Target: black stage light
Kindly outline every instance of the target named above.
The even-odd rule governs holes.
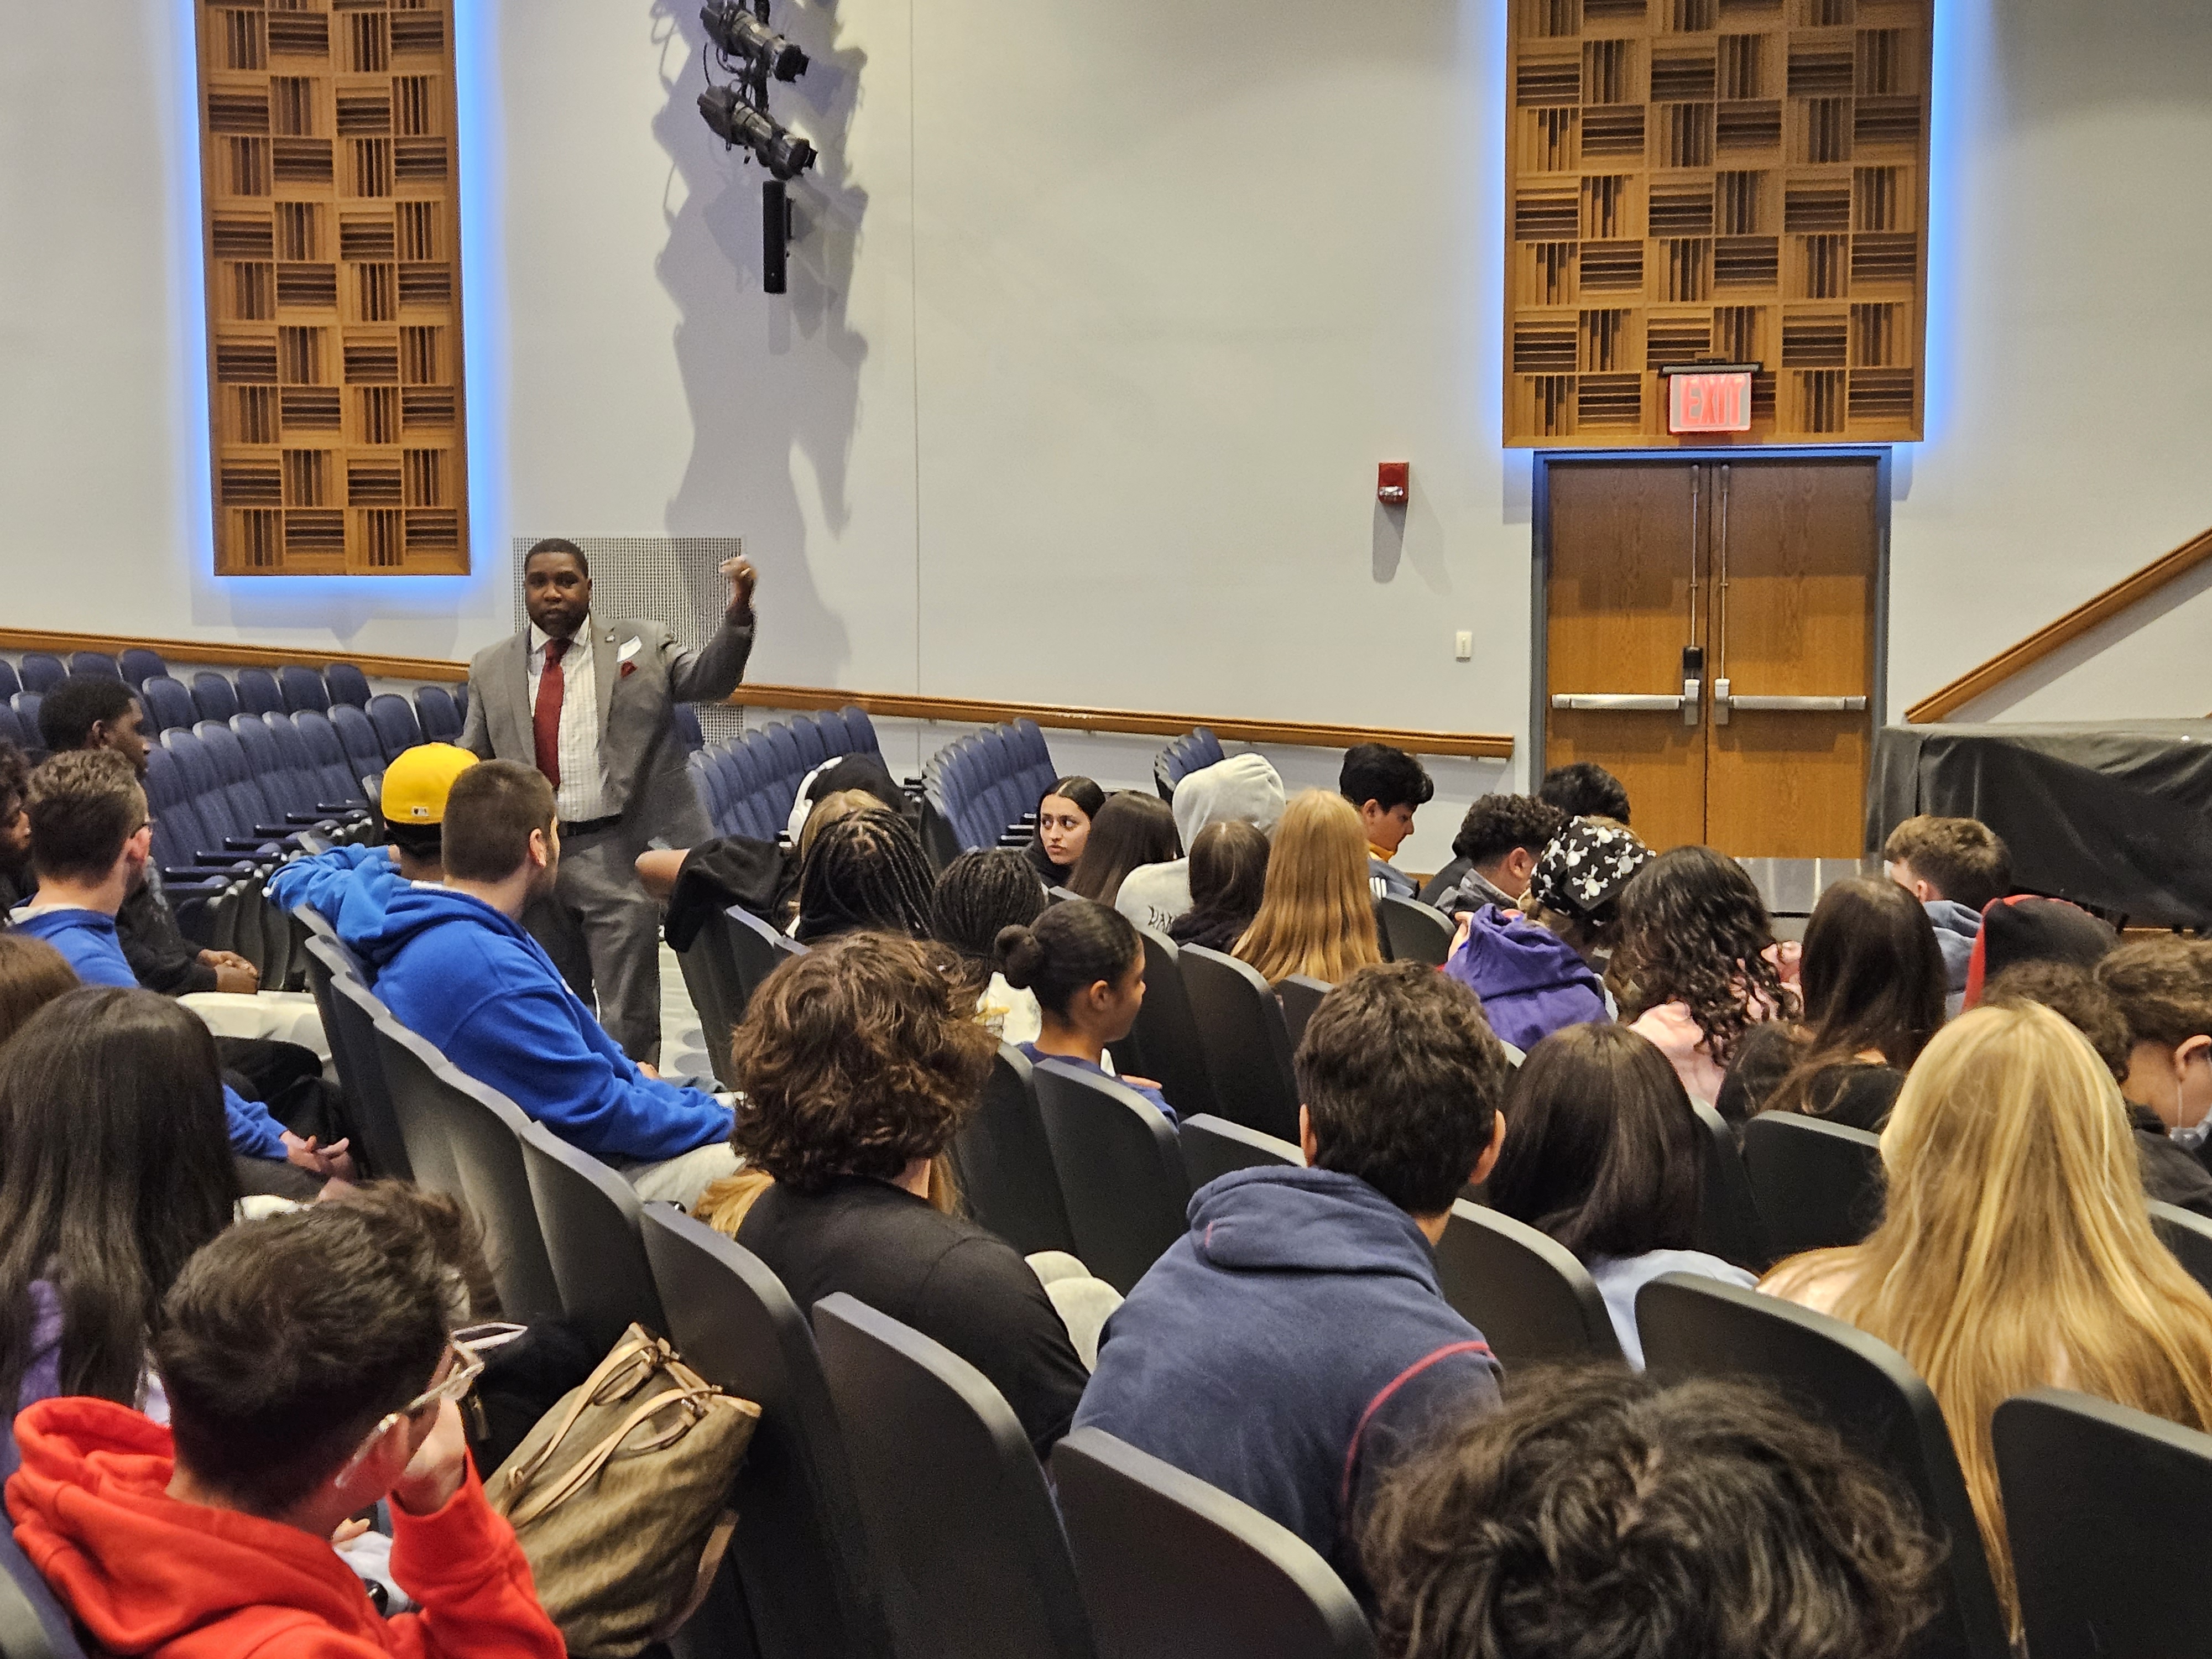
[[[777,125],[765,114],[750,106],[734,86],[710,87],[698,96],[698,106],[708,126],[731,145],[744,147],[776,179],[788,179],[815,162],[817,155],[809,142]]]
[[[744,58],[757,69],[784,82],[792,82],[805,72],[809,62],[804,52],[787,39],[776,33],[736,0],[718,0],[704,7],[699,15],[709,36],[726,56]]]

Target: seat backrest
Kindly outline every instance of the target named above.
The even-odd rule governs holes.
[[[319,815],[325,805],[336,805],[321,790],[321,775],[301,733],[288,717],[281,714],[253,715],[241,714],[231,721],[251,759],[257,750],[244,729],[248,724],[258,724],[264,734],[268,749],[275,757],[274,783],[264,778],[264,792],[272,791],[290,804],[288,810],[297,813]]]
[[[452,694],[458,711],[465,721],[468,712],[470,700],[468,684],[465,680],[455,684]]]
[[[200,718],[227,720],[240,712],[241,705],[236,689],[229,679],[210,670],[195,674],[191,684],[191,694]]]
[[[737,906],[722,912],[726,922],[731,961],[735,968],[734,998],[731,1009],[732,1022],[741,1021],[754,990],[788,954],[783,948],[793,943],[763,919]]]
[[[1279,1139],[1203,1111],[1195,1117],[1188,1117],[1176,1126],[1176,1145],[1182,1155],[1183,1172],[1190,1176],[1190,1189],[1194,1193],[1207,1182],[1238,1170],[1261,1170],[1271,1164],[1286,1164],[1293,1169],[1303,1168],[1307,1158],[1294,1142]]]
[[[10,1528],[0,1530],[0,1659],[85,1659],[85,1650],[76,1638],[70,1614],[15,1541]]]
[[[203,826],[190,801],[185,781],[174,755],[161,744],[149,745],[144,783],[153,829],[152,850],[154,865],[167,871],[180,868],[196,858],[205,837]]]
[[[1030,1061],[1017,1049],[1001,1043],[977,1108],[949,1147],[960,1193],[969,1216],[1026,1255],[1049,1249],[1079,1253],[1035,1091]]]
[[[239,702],[243,708],[257,713],[289,711],[283,693],[275,676],[264,668],[250,667],[240,669],[234,684]]]
[[[2212,1219],[2161,1200],[2150,1200],[2148,1207],[2154,1228],[2189,1273],[2202,1286],[2212,1291]]]
[[[1472,866],[1472,861],[1463,856],[1456,856],[1423,884],[1419,896],[1422,902],[1434,906],[1443,895],[1457,886]]]
[[[1606,1306],[1595,1282],[1575,1256],[1551,1237],[1498,1211],[1456,1200],[1435,1255],[1440,1285],[1447,1302],[1479,1329],[1509,1375],[1518,1365],[1542,1363],[1620,1359],[1622,1353]]]
[[[738,1517],[730,1551],[762,1659],[833,1654],[887,1659],[892,1649],[879,1591],[871,1567],[850,1463],[811,1329],[779,1279],[750,1252],[687,1214],[657,1204],[642,1213],[643,1238],[658,1293],[671,1322],[670,1335],[688,1363],[710,1382],[759,1405],[763,1411],[732,1499]]]
[[[1200,1113],[1218,1115],[1218,1101],[1202,1039],[1182,976],[1180,948],[1164,933],[1147,928],[1139,929],[1146,953],[1145,975],[1146,994],[1132,1030],[1149,1075],[1160,1083],[1164,1094],[1183,1120]]]
[[[15,744],[27,753],[32,750],[43,748],[43,742],[30,733],[26,732],[13,708],[0,702],[0,738]]]
[[[1179,951],[1181,975],[1212,1081],[1215,1114],[1286,1140],[1297,1138],[1298,1101],[1288,1034],[1282,1011],[1267,981],[1248,964],[1224,953],[1190,945]]]
[[[1173,1127],[1152,1103],[1121,1085],[1062,1060],[1047,1060],[1032,1067],[1032,1081],[1078,1255],[1093,1273],[1127,1294],[1164,1252],[1184,1233],[1190,1188]]]
[[[687,946],[674,951],[685,986],[701,1021],[702,1040],[714,1075],[727,1085],[731,1042],[735,1023],[736,969],[731,953],[731,927],[719,911],[710,908],[703,914]]]
[[[142,684],[145,679],[156,675],[167,676],[168,671],[165,659],[157,653],[146,647],[125,647],[119,654],[120,672],[125,682],[135,686]]]
[[[1827,1422],[1857,1451],[1886,1467],[1913,1491],[1935,1529],[1949,1541],[1947,1606],[1909,1650],[1918,1659],[2006,1659],[2010,1646],[1956,1455],[1932,1393],[1894,1349],[1839,1320],[1753,1291],[1698,1276],[1668,1273],[1638,1292],[1636,1316],[1647,1364],[1652,1370],[1709,1376],[1751,1376],[1765,1380]]]
[[[1301,1041],[1308,1021],[1333,986],[1309,975],[1291,975],[1274,988],[1283,1015],[1288,1038],[1293,1054]]]
[[[0,700],[10,699],[24,688],[15,664],[0,657]]]
[[[847,730],[848,744],[846,752],[881,754],[879,738],[870,715],[858,705],[848,705],[841,712]]]
[[[68,662],[68,671],[70,678],[97,678],[120,683],[125,679],[115,657],[106,653],[89,651],[79,651],[71,653]]]
[[[319,672],[302,665],[286,664],[279,670],[278,683],[287,710],[295,712],[307,708],[327,713],[333,706],[327,685]]]
[[[1762,1272],[1772,1261],[1748,1176],[1732,1128],[1712,1106],[1692,1099],[1692,1105],[1701,1128],[1704,1164],[1699,1212],[1693,1247],[1755,1272]]]
[[[365,711],[342,703],[331,708],[328,717],[331,729],[336,732],[343,749],[349,768],[356,780],[364,780],[372,775],[381,775],[388,760]]]
[[[225,725],[270,814],[264,821],[273,826],[282,826],[283,814],[308,811],[313,804],[299,805],[307,790],[307,779],[295,770],[287,768],[266,724],[258,717],[240,714]]]
[[[358,1161],[371,1177],[415,1179],[374,1047],[374,1014],[340,1000],[334,981],[349,978],[360,984],[358,964],[349,950],[329,932],[329,923],[304,903],[292,911],[309,933],[304,951],[307,988],[313,997],[347,1102]],[[365,1055],[357,1048],[365,1038],[370,1045]]]
[[[319,795],[322,802],[346,805],[366,805],[362,774],[356,772],[343,743],[325,714],[310,710],[294,715],[276,714],[276,719],[288,720],[304,744],[313,766]]]
[[[365,707],[370,702],[371,692],[367,678],[357,665],[348,663],[335,663],[325,665],[322,678],[331,702],[334,703],[343,702],[356,707]]]
[[[200,717],[191,692],[181,684],[162,673],[149,676],[137,687],[148,723],[155,733],[172,728],[191,726]]]
[[[520,1137],[526,1121],[510,1100],[455,1069],[434,1046],[388,1015],[376,1024],[374,1041],[410,1157],[424,1185],[439,1186],[443,1170],[423,1176],[415,1122],[425,1122],[451,1159],[452,1178],[485,1232],[487,1252],[507,1316],[522,1321],[559,1316],[566,1304],[550,1267],[525,1166]],[[614,1342],[612,1336],[593,1351],[602,1352]]]
[[[705,746],[705,739],[696,708],[689,704],[678,702],[674,708],[674,721],[680,739],[686,752],[696,752]]]
[[[1082,1428],[1059,1442],[1050,1459],[1059,1509],[1092,1627],[1102,1655],[1152,1659],[1368,1659],[1376,1650],[1371,1632],[1352,1592],[1313,1547],[1279,1522],[1197,1478],[1095,1428]]]
[[[420,744],[425,740],[412,705],[405,699],[392,693],[380,693],[368,698],[366,711],[386,761],[397,758],[403,750]]]
[[[173,729],[161,735],[161,744],[173,759],[197,833],[194,855],[212,858],[235,858],[239,855],[223,848],[224,839],[244,834],[244,827],[240,826],[223,789],[216,761],[195,731]],[[200,722],[214,730],[213,722]]]
[[[1745,1127],[1742,1156],[1767,1243],[1777,1260],[1807,1250],[1858,1243],[1880,1223],[1885,1188],[1877,1134],[1795,1113],[1766,1112],[1755,1115]]]
[[[242,838],[250,836],[258,826],[270,824],[274,814],[247,760],[237,733],[228,724],[210,721],[197,723],[193,731],[211,763],[225,811],[234,827],[228,833]]]
[[[1991,1429],[2028,1649],[2036,1659],[2109,1659],[2109,1656],[2184,1654],[2203,1640],[2200,1525],[2212,1504],[2212,1436],[2090,1395],[2043,1387],[1997,1405]]]
[[[418,688],[415,695],[415,703],[419,724],[427,740],[433,742],[454,742],[464,730],[461,718],[449,691],[444,686],[425,685]]]
[[[1418,962],[1431,967],[1442,967],[1449,957],[1455,933],[1455,923],[1431,907],[1395,896],[1385,896],[1376,901],[1376,920],[1384,952],[1394,961]]]
[[[44,748],[45,743],[40,723],[40,714],[44,694],[37,690],[27,689],[13,694],[9,700],[11,708],[27,733],[38,734],[38,744]]]
[[[964,1659],[1094,1659],[1095,1652],[1075,1574],[1042,1468],[1010,1406],[979,1370],[941,1345],[841,1291],[816,1304],[812,1321],[823,1366],[851,1459],[865,1528],[884,1577],[902,1583],[905,1594],[889,1598],[895,1633],[906,1653],[958,1653]]]
[[[567,1316],[596,1352],[611,1349],[632,1322],[665,1335],[668,1324],[642,1245],[641,1201],[627,1181],[604,1164],[562,1140],[544,1125],[534,1121],[523,1126],[521,1143],[539,1225]]]
[[[58,657],[52,653],[41,652],[25,652],[20,660],[20,678],[25,690],[43,694],[56,688],[68,678],[68,672]]]

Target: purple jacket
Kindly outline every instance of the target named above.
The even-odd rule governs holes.
[[[1493,1030],[1503,1040],[1526,1052],[1549,1033],[1569,1025],[1603,1021],[1609,1018],[1599,975],[1570,946],[1545,927],[1489,905],[1474,915],[1468,940],[1450,955],[1443,971],[1476,992]]]

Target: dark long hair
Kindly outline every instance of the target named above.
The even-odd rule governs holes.
[[[1774,945],[1771,922],[1757,888],[1741,865],[1708,847],[1692,845],[1674,848],[1645,863],[1622,890],[1620,900],[1621,940],[1609,971],[1632,1018],[1669,1000],[1683,1002],[1705,1037],[1704,1046],[1716,1065],[1726,1067],[1738,1042],[1752,1024],[1787,1012],[1787,998],[1775,965],[1763,954]]]
[[[1108,797],[1100,786],[1087,776],[1073,775],[1059,778],[1038,798],[1040,814],[1043,799],[1055,796],[1072,801],[1087,819],[1095,820]],[[1041,827],[1033,832],[1032,842],[1025,851],[1031,865],[1048,885],[1064,884],[1072,867],[1054,865],[1043,847]]]
[[[870,806],[829,823],[816,834],[804,859],[799,879],[797,940],[810,944],[848,932],[868,931],[896,933],[916,939],[928,937],[933,883],[917,832],[900,816],[886,809]]]
[[[1597,1256],[1637,1256],[1660,1249],[1688,1249],[1692,1243],[1703,1185],[1703,1133],[1683,1085],[1668,1058],[1650,1042],[1623,1025],[1607,1024],[1567,1026],[1539,1042],[1514,1077],[1504,1107],[1509,1129],[1486,1187],[1490,1206],[1547,1234],[1586,1262]]]
[[[229,1224],[239,1195],[214,1042],[203,1022],[169,1000],[143,990],[88,987],[64,994],[33,1016],[9,1042],[0,1076],[0,1401],[12,1412],[31,1356],[33,1280],[49,1279],[58,1294],[63,1318],[58,1377],[62,1392],[134,1404],[163,1297],[191,1254]]]
[[[1066,901],[1048,909],[1030,926],[1010,926],[999,934],[995,946],[1004,975],[1013,988],[1033,990],[1042,1011],[1061,1018],[1075,995],[1098,981],[1117,982],[1144,954],[1143,943],[1133,923],[1109,906],[1087,900]]]
[[[1120,791],[1109,797],[1094,817],[1084,854],[1066,884],[1081,896],[1110,905],[1115,901],[1121,881],[1131,870],[1146,865],[1170,861],[1181,855],[1180,844],[1171,809],[1157,797],[1133,791]]]
[[[1193,908],[1174,924],[1194,933],[1233,927],[1233,935],[1241,935],[1256,914],[1263,898],[1271,846],[1264,832],[1248,822],[1231,821],[1209,825],[1195,836],[1189,852],[1189,882]]]
[[[1856,878],[1832,885],[1819,900],[1807,930],[1801,972],[1805,1036],[1797,1062],[1769,1097],[1765,1109],[1817,1113],[1832,1102],[1814,1083],[1818,1074],[1867,1050],[1879,1051],[1888,1066],[1907,1071],[1944,1020],[1947,984],[1941,950],[1924,908],[1907,890],[1887,879]]]

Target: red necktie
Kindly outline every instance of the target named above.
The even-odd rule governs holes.
[[[561,780],[558,749],[558,732],[565,691],[564,676],[560,659],[572,641],[566,639],[549,639],[545,647],[545,662],[533,710],[533,732],[537,766],[557,791]]]

